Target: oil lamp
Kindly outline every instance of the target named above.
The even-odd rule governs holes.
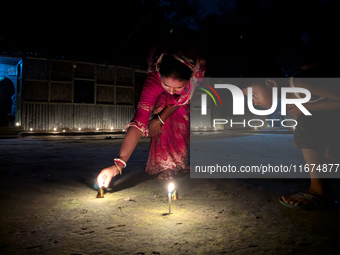
[[[168,187],[168,196],[169,210],[169,216],[171,213],[171,192],[172,192],[174,188],[174,184],[172,183],[170,183]]]

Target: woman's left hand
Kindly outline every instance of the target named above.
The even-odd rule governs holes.
[[[150,120],[148,124],[149,134],[150,137],[154,136],[154,135],[158,134],[161,129],[161,127],[158,122],[157,118]]]

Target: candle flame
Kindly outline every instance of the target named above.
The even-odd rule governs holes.
[[[168,191],[171,192],[172,192],[174,188],[174,184],[172,183],[170,183],[168,187]]]

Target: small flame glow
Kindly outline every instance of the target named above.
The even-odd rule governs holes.
[[[172,192],[174,188],[174,184],[172,183],[170,183],[168,187],[168,191],[171,192]]]

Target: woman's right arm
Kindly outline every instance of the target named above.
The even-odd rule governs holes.
[[[147,126],[149,121],[152,110],[155,104],[156,100],[160,93],[164,90],[161,85],[159,77],[157,73],[149,73],[147,77],[146,81],[143,87],[142,93],[137,107],[135,115],[133,119],[128,126],[126,135],[123,140],[121,148],[119,153],[118,158],[126,162],[127,162],[135,148],[141,136],[148,136],[148,130]],[[101,171],[97,178],[98,186],[103,187],[101,186],[108,187],[110,183],[112,178],[120,173],[117,167],[113,164],[112,166],[106,168]]]
[[[127,162],[135,148],[139,140],[142,135],[142,132],[138,129],[132,126],[128,129],[128,130],[123,140],[121,148],[119,154],[119,159],[124,160],[122,161]],[[112,178],[120,173],[117,167],[113,164],[113,165],[107,168],[103,169],[100,173],[97,178],[98,186],[101,187],[108,187],[110,183]]]

